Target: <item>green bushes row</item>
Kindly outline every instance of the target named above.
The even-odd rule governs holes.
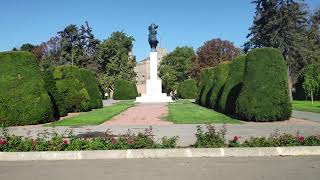
[[[209,107],[227,114],[235,116],[244,120],[253,121],[271,121],[286,120],[290,118],[291,114],[291,105],[289,95],[287,80],[287,67],[280,51],[281,50],[270,48],[261,48],[250,51],[247,56],[240,56],[236,58],[230,63],[221,64],[214,68],[205,69],[201,72],[198,89],[198,103],[203,106]]]
[[[187,99],[195,99],[197,96],[197,83],[196,81],[192,79],[188,79],[180,83],[177,90],[177,94],[178,98]]]
[[[114,93],[113,94],[113,99],[118,100],[128,100],[136,98],[138,95],[137,87],[135,83],[133,82],[128,81],[126,80],[120,79],[115,81]]]
[[[8,52],[0,53],[0,112],[0,123],[9,126],[35,124],[50,122],[55,120],[62,116],[66,116],[67,112],[82,111],[87,111],[96,108],[102,107],[102,97],[100,94],[94,73],[88,70],[78,68],[69,66],[62,66],[45,70],[41,72],[34,55],[28,52]]]
[[[45,83],[41,76],[41,73],[35,58],[30,52],[5,52],[0,54],[0,120],[0,124],[11,126],[12,125],[22,125],[43,123],[48,122],[53,120],[52,111],[52,104],[49,96],[45,88]]]

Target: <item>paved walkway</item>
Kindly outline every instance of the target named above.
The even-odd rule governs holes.
[[[310,112],[301,111],[293,110],[292,115],[294,117],[301,119],[305,119],[313,121],[320,122],[320,113],[316,113]]]
[[[36,161],[14,162],[0,162],[0,179],[3,180],[68,180],[105,180],[109,179],[126,180],[128,179],[133,180],[215,180],[283,180],[287,179],[292,180],[319,180],[320,174],[320,156],[301,156],[293,157],[245,157],[237,158],[233,157],[227,158],[179,158],[157,159],[100,160],[85,160],[63,161]]]
[[[133,107],[132,107],[127,110],[116,116],[111,120],[104,123],[103,125],[167,125],[172,124],[174,123],[170,122],[162,120],[162,119],[168,112],[168,108],[167,103],[150,103],[146,104],[138,104]]]

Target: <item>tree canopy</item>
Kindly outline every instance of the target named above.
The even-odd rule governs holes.
[[[159,77],[162,79],[165,91],[168,93],[177,89],[179,82],[181,82],[189,78],[188,73],[191,66],[192,61],[195,57],[196,56],[194,50],[190,47],[185,46],[183,47],[178,47],[172,52],[165,56],[161,62],[159,68]]]

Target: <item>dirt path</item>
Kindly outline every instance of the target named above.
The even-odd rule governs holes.
[[[169,125],[174,123],[170,122],[161,119],[168,113],[168,108],[167,103],[149,103],[147,104],[138,104],[135,106],[120,114],[116,116],[111,120],[104,123],[103,125]]]

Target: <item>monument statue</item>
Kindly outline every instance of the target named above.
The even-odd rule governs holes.
[[[162,82],[160,78],[158,76],[158,53],[156,49],[158,42],[156,35],[158,26],[153,23],[149,26],[149,38],[148,38],[151,49],[150,56],[150,60],[149,67],[150,77],[146,82],[146,94],[142,94],[141,96],[136,98],[136,102],[141,103],[148,103],[169,102],[173,102],[172,98],[165,93],[162,93]]]
[[[151,51],[154,52],[156,51],[157,44],[159,43],[156,36],[157,35],[157,31],[158,25],[156,25],[153,23],[149,26],[148,30],[149,28],[149,36],[148,40],[151,48]]]

